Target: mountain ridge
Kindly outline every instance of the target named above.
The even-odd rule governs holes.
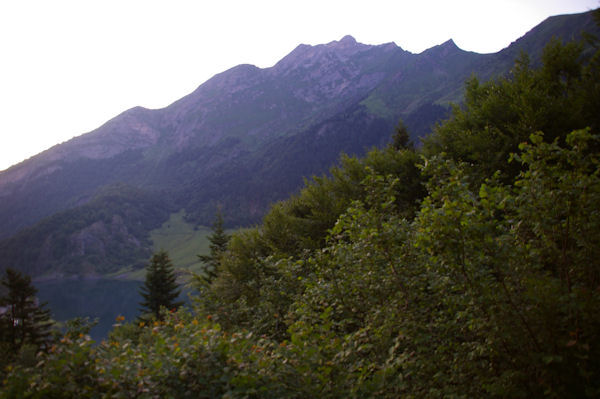
[[[136,107],[125,111],[93,131],[69,140],[0,173],[0,255],[11,252],[13,247],[53,245],[64,250],[51,259],[42,258],[12,265],[25,270],[35,263],[34,273],[43,275],[45,268],[58,268],[62,260],[71,265],[69,270],[77,270],[74,257],[94,269],[88,258],[98,257],[98,253],[81,253],[82,241],[96,234],[97,242],[112,242],[108,228],[98,228],[100,220],[108,227],[115,220],[122,220],[127,231],[136,233],[123,241],[131,243],[131,250],[142,258],[153,249],[147,241],[147,232],[134,227],[140,221],[131,215],[150,215],[147,211],[124,214],[106,196],[106,187],[120,187],[127,193],[119,199],[131,205],[133,198],[147,204],[166,203],[165,210],[148,217],[147,228],[161,225],[171,213],[184,209],[188,222],[209,225],[218,206],[223,206],[228,226],[255,224],[271,203],[284,198],[299,187],[306,176],[324,174],[337,160],[340,152],[361,156],[369,147],[386,145],[400,117],[408,124],[414,142],[447,114],[449,102],[460,102],[465,80],[474,73],[484,79],[507,73],[512,66],[514,54],[524,48],[534,48],[530,53],[534,62],[541,55],[540,38],[555,32],[561,37],[572,38],[579,26],[590,26],[591,17],[588,13],[546,20],[550,27],[540,25],[499,53],[481,55],[460,49],[452,39],[417,54],[410,53],[393,43],[370,45],[359,43],[349,34],[339,40],[313,46],[301,44],[270,68],[242,64],[215,75],[190,93],[166,107],[154,110]],[[101,220],[83,219],[78,209],[94,201],[103,209]],[[82,221],[66,229],[58,222],[72,217]],[[46,234],[36,233],[36,223],[46,222]],[[116,270],[140,262],[129,260],[115,265]],[[11,259],[0,261],[0,270],[8,266]],[[133,243],[146,243],[143,249]]]

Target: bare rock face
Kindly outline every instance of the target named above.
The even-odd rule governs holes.
[[[89,253],[96,253],[102,256],[106,254],[106,249],[105,244],[102,238],[108,234],[108,231],[103,221],[98,221],[89,226],[72,235],[70,239],[72,247],[71,255],[79,256],[83,256]]]
[[[83,256],[93,254],[100,256],[106,256],[107,245],[112,241],[132,244],[136,247],[142,246],[137,238],[131,235],[126,226],[121,215],[116,214],[112,216],[112,222],[108,224],[101,220],[96,221],[89,225],[72,234],[69,239],[71,247],[71,254],[77,256]]]
[[[346,36],[339,41],[335,41],[325,44],[313,46],[302,44],[270,69],[269,73],[282,79],[294,77],[300,82],[293,91],[294,96],[308,103],[318,104],[325,101],[355,96],[368,92],[377,86],[385,77],[384,66],[389,60],[386,54],[403,54],[402,50],[393,44],[378,46],[372,46],[359,43],[351,36]]]

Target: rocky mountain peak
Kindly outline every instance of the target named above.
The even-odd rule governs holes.
[[[372,48],[373,46],[357,42],[355,38],[349,35],[345,35],[342,39],[333,41],[326,44],[312,45],[301,44],[274,66],[274,71],[281,72],[292,70],[308,62],[313,65],[315,61],[323,59],[331,59],[336,58],[341,61],[345,61],[350,57],[358,53]]]
[[[314,46],[322,51],[325,50],[324,49],[338,53],[340,55],[345,56],[343,55],[349,56],[361,51],[369,49],[375,46],[365,44],[357,42],[355,38],[350,35],[346,35],[341,39],[337,41],[333,41],[323,45]]]
[[[457,49],[460,50],[460,49],[455,43],[453,40],[454,39],[450,39],[440,45],[441,48],[453,49]]]
[[[326,44],[327,47],[341,49],[347,49],[356,46],[365,46],[364,44],[358,43],[354,37],[350,35],[347,35],[338,41],[333,41],[329,43]]]
[[[445,42],[441,44],[425,50],[422,54],[431,56],[440,57],[445,57],[449,55],[464,51],[457,46],[453,40],[454,39],[450,39]]]

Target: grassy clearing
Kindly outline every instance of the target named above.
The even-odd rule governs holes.
[[[211,231],[209,227],[200,226],[196,228],[184,220],[184,210],[171,215],[169,219],[160,228],[156,229],[151,232],[151,238],[154,243],[154,250],[157,251],[163,249],[167,251],[176,269],[181,269],[199,272],[202,270],[202,265],[198,260],[197,255],[208,253],[209,249],[209,245],[208,236]]]
[[[208,254],[210,250],[208,237],[211,233],[211,228],[204,226],[200,226],[196,227],[192,224],[186,222],[184,218],[184,210],[177,213],[171,214],[170,218],[159,228],[151,231],[150,236],[154,244],[152,250],[157,251],[163,249],[167,251],[179,276],[183,277],[188,270],[199,274],[203,269],[203,265],[198,261],[197,254]],[[144,280],[146,275],[146,268],[135,270],[131,268],[125,268],[108,276],[115,278],[122,278],[130,280]],[[234,230],[227,231],[230,235]]]

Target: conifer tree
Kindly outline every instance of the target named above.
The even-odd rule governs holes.
[[[392,138],[392,144],[391,142],[392,147],[396,150],[400,150],[407,149],[414,150],[414,145],[410,139],[410,135],[407,128],[401,119],[394,130],[394,134]]]
[[[200,279],[203,284],[210,285],[215,278],[217,277],[219,265],[222,254],[226,251],[230,236],[226,234],[223,225],[223,217],[221,212],[219,209],[212,227],[212,233],[208,237],[209,241],[210,255],[197,255],[200,261],[204,263],[204,275],[196,276],[196,279]]]
[[[0,340],[11,353],[15,354],[26,344],[32,344],[39,348],[47,344],[49,340],[52,323],[49,310],[45,309],[46,303],[39,304],[36,296],[37,290],[31,283],[31,277],[9,268],[5,270],[5,275],[0,281],[6,290],[6,294],[0,298],[0,307],[2,311],[0,315]]]
[[[169,310],[176,309],[184,304],[182,301],[176,301],[180,294],[180,290],[176,281],[176,277],[172,263],[166,251],[162,250],[153,255],[147,268],[146,281],[139,291],[144,300],[140,304],[144,313],[151,313],[155,318],[160,318],[160,311],[163,306]]]

